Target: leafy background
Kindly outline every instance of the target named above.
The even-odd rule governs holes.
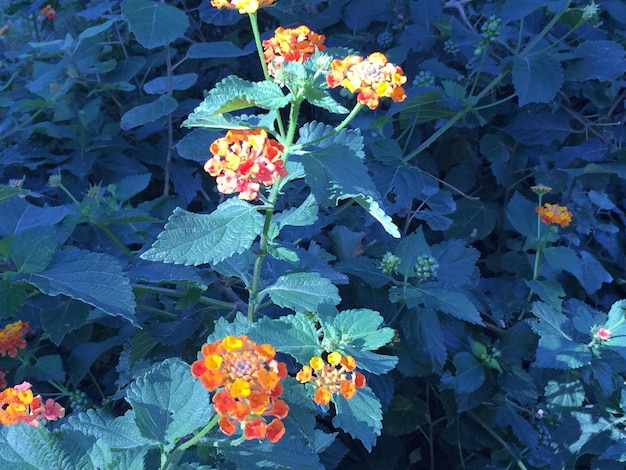
[[[383,50],[408,76],[406,101],[359,114],[347,134],[364,142],[361,167],[344,167],[336,147],[320,147],[305,168],[313,200],[303,185],[292,184],[281,199],[281,234],[264,271],[264,316],[250,330],[256,340],[278,343],[277,349],[302,361],[321,348],[305,313],[317,310],[328,341],[360,318],[373,318],[372,331],[395,331],[353,351],[370,376],[359,402],[338,401],[335,416],[315,412],[294,385],[290,393],[303,409],[292,429],[310,429],[306,438],[292,433],[274,445],[249,442],[239,448],[200,448],[185,455],[180,468],[196,468],[209,461],[221,467],[364,468],[622,468],[626,459],[624,440],[626,355],[620,299],[625,298],[624,211],[626,156],[624,152],[626,8],[621,0],[602,0],[595,15],[587,2],[555,0],[448,2],[429,0],[300,2],[280,0],[259,14],[262,34],[303,23],[326,36],[326,45],[368,52]],[[186,369],[207,336],[248,331],[244,318],[251,252],[261,218],[238,200],[223,201],[202,166],[223,122],[190,130],[182,125],[212,87],[231,74],[253,81],[262,79],[247,22],[238,13],[214,9],[208,1],[54,2],[58,17],[48,21],[38,13],[47,2],[4,1],[0,21],[9,26],[0,39],[0,317],[27,320],[35,330],[27,364],[1,358],[15,384],[27,377],[45,394],[51,380],[85,393],[94,406],[82,414],[63,396],[70,418],[54,427],[3,427],[0,459],[15,468],[158,468],[158,454],[211,418],[207,395]],[[573,225],[550,234],[539,273],[533,276],[534,256],[539,245],[534,184],[553,187],[543,202],[564,204],[574,213]],[[427,255],[439,264],[435,279],[422,281],[412,271],[416,258]],[[303,120],[337,124],[341,118],[319,107],[303,107]],[[387,251],[401,259],[395,278],[382,273],[379,264]],[[345,184],[333,198],[326,197],[328,176],[346,175]],[[603,344],[594,343],[591,331],[601,324],[611,328],[612,338]],[[311,141],[320,130],[305,123],[298,142]],[[270,89],[258,107],[280,107]],[[369,415],[366,430],[345,417]],[[485,34],[484,26],[497,18],[499,34]],[[164,409],[194,418],[169,420]],[[240,214],[236,227],[220,217]],[[355,190],[364,175],[372,186]],[[171,251],[186,242],[193,250]],[[336,95],[348,107],[353,98]]]

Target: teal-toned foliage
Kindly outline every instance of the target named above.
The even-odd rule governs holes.
[[[11,339],[0,330],[0,365],[7,389],[28,380],[35,393],[64,405],[66,418],[34,425],[0,425],[0,467],[15,469],[248,469],[252,468],[337,469],[387,468],[392,469],[622,469],[626,461],[626,275],[626,161],[625,144],[626,8],[621,0],[527,0],[459,1],[279,0],[251,15],[213,7],[211,0],[4,1],[0,10],[0,317],[3,326],[20,320],[30,325],[25,344],[10,354]],[[259,344],[271,344],[287,369],[280,397],[289,405],[284,437],[275,442],[222,433],[210,391],[190,371],[203,345],[231,336],[247,336]],[[212,156],[210,145],[230,132],[262,130],[280,146],[286,173],[248,200],[227,193],[202,167]],[[343,86],[330,88],[326,77],[348,54],[366,56],[378,50],[403,71],[405,100],[384,98],[371,110]],[[334,351],[353,358],[365,381],[350,399],[336,392],[328,405],[312,399],[317,385],[295,378],[303,366]],[[303,25],[324,36],[325,48],[302,62],[286,62],[269,74],[260,45],[278,29]]]

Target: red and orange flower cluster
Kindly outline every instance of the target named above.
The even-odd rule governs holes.
[[[232,9],[237,9],[240,14],[247,14],[254,13],[258,11],[258,9],[272,5],[276,0],[211,0],[211,5],[219,9],[223,8]]]
[[[277,141],[268,137],[267,131],[261,129],[247,129],[243,130],[229,130],[225,136],[214,141],[210,146],[210,151],[214,156],[204,164],[204,170],[216,178],[218,192],[225,194],[231,194],[237,191],[240,199],[251,201],[255,200],[259,197],[260,185],[269,186],[276,182],[279,177],[283,177],[287,175],[281,156],[284,146]]]
[[[339,392],[347,399],[352,398],[358,389],[364,387],[366,381],[364,375],[355,370],[356,366],[356,362],[352,356],[344,356],[337,352],[333,352],[328,354],[326,362],[320,357],[314,357],[310,359],[310,366],[305,366],[297,373],[296,378],[299,382],[303,383],[312,382],[317,388],[314,395],[314,401],[320,405],[326,405],[331,401],[333,393]]]
[[[402,86],[407,80],[401,67],[394,65],[388,61],[385,55],[379,52],[371,53],[367,58],[356,55],[350,55],[342,60],[336,59],[331,63],[332,71],[326,78],[327,83],[332,89],[340,85],[354,93],[358,93],[356,102],[368,106],[372,111],[378,107],[380,98],[385,97],[391,98],[395,102],[405,101],[406,95]]]
[[[242,336],[228,336],[213,343],[204,344],[201,350],[202,357],[191,364],[191,372],[211,392],[218,390],[213,396],[214,409],[220,416],[218,423],[223,433],[230,436],[239,428],[243,429],[245,439],[266,439],[274,444],[285,434],[285,428],[281,420],[286,417],[289,411],[288,405],[279,398],[283,390],[280,381],[288,375],[285,364],[275,360],[275,349],[269,344],[258,344],[243,334]],[[268,425],[265,417],[274,417]]]
[[[275,34],[272,38],[263,41],[264,55],[264,59],[268,66],[268,71],[270,75],[275,76],[277,71],[284,62],[294,62],[303,63],[317,51],[321,51],[325,49],[324,41],[326,37],[312,31],[307,27],[303,25],[296,28],[284,28],[280,27],[275,30]]]
[[[540,216],[541,222],[549,225],[552,224],[557,224],[564,228],[569,225],[572,219],[572,212],[569,211],[566,206],[560,206],[556,204],[551,204],[545,203],[543,207],[536,207],[535,210]]]
[[[61,418],[65,415],[65,409],[60,405],[50,398],[44,403],[40,395],[34,396],[31,388],[31,384],[27,382],[14,386],[16,387],[7,388],[0,392],[0,424],[7,425],[17,424],[23,422],[36,427],[39,425],[40,420],[55,420]]]
[[[18,349],[22,349],[26,347],[26,341],[23,337],[31,331],[28,322],[22,322],[21,320],[7,325],[2,329],[0,331],[0,355],[5,356],[7,355],[12,358],[17,357]]]
[[[58,17],[58,15],[54,9],[51,4],[49,4],[39,10],[40,15],[45,16],[48,20],[52,20]]]

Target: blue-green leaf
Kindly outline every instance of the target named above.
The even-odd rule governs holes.
[[[536,205],[526,199],[520,193],[515,192],[509,201],[506,207],[506,218],[516,231],[527,238],[536,239],[538,219],[535,209]]]
[[[189,265],[198,265],[206,263],[217,263],[236,253],[240,253],[249,248],[257,236],[261,233],[264,218],[257,211],[255,206],[236,198],[230,198],[218,206],[216,210],[210,214],[197,214],[186,211],[177,207],[162,232],[151,248],[142,254],[141,258],[146,260]]]
[[[196,82],[198,78],[198,74],[194,73],[186,73],[179,75],[173,75],[170,77],[158,77],[149,81],[150,82],[145,83],[143,87],[145,92],[151,94],[163,94],[168,93],[168,89],[171,85],[171,90],[185,90],[193,86]]]
[[[384,320],[380,313],[376,311],[368,309],[354,309],[341,311],[334,319],[334,325],[340,333],[343,342],[359,349],[366,350],[375,350],[386,344],[393,338],[394,330],[390,328],[386,327],[378,329]]]
[[[350,400],[346,400],[341,394],[337,394],[332,397],[336,407],[336,414],[332,421],[333,425],[342,429],[353,437],[360,440],[366,449],[370,451],[376,442],[376,438],[380,435],[382,428],[382,408],[379,400],[369,387],[365,386],[364,388],[358,389],[356,393]]]
[[[14,236],[9,249],[9,257],[17,266],[19,272],[28,273],[35,273],[40,272],[46,268],[51,261],[57,246],[56,234],[53,226],[50,225],[37,228],[31,228],[15,235]]]
[[[333,285],[331,281],[323,277],[318,272],[298,272],[294,273],[289,273],[279,277],[274,284],[262,290],[259,294],[259,299],[263,299],[268,294],[274,303],[284,308],[288,308],[298,312],[315,311],[320,304],[327,303],[334,305],[338,304],[341,300],[339,296],[337,288]]]
[[[276,350],[289,354],[296,358],[301,364],[308,364],[311,357],[320,355],[322,350],[320,341],[315,323],[306,315],[298,313],[294,315],[283,316],[279,319],[271,319],[264,317],[252,325],[250,335],[257,343],[269,343],[273,345]]]
[[[129,386],[126,399],[131,405],[135,414],[135,421],[142,434],[149,439],[156,440],[163,445],[165,449],[172,450],[176,445],[178,440],[196,430],[206,425],[213,414],[208,390],[197,380],[191,375],[189,365],[177,359],[168,359],[156,365],[140,376]]]
[[[552,100],[560,90],[563,84],[563,70],[559,61],[554,53],[548,52],[544,52],[536,54],[527,54],[523,56],[519,56],[515,58],[512,72],[513,82],[519,105],[523,106],[529,103],[546,103]]]
[[[446,370],[441,377],[441,383],[443,388],[455,390],[455,394],[466,394],[476,391],[483,383],[485,379],[485,372],[484,367],[470,352],[462,351],[455,355],[453,359],[454,367],[454,375]]]
[[[393,288],[390,291],[390,298],[393,302],[403,298],[409,308],[415,308],[421,305],[425,305],[467,322],[482,325],[483,322],[479,312],[470,299],[466,294],[451,287],[435,283],[433,284],[424,284],[417,287]]]
[[[565,71],[568,79],[582,82],[595,79],[603,81],[609,81],[621,77],[626,71],[626,60],[624,47],[620,44],[616,42],[607,40],[589,40],[580,43],[576,48],[573,54],[579,60],[572,60]]]
[[[233,43],[226,41],[217,41],[213,42],[195,43],[190,46],[186,54],[189,59],[221,58],[228,58],[245,56],[253,52],[252,48],[248,50],[243,50],[237,47]]]
[[[152,49],[161,46],[166,46],[183,36],[190,24],[186,14],[181,10],[171,5],[164,3],[148,0],[127,0],[122,7],[122,12],[123,16],[129,24],[130,30],[134,33],[137,40],[142,46],[148,49]]]
[[[73,469],[74,465],[67,452],[62,446],[59,440],[55,438],[54,434],[42,425],[35,427],[23,423],[21,424],[2,427],[0,442],[2,450],[0,454],[0,459],[4,461],[4,468],[14,470],[69,469]]]
[[[150,103],[139,105],[125,112],[120,121],[120,127],[124,130],[129,130],[147,123],[153,122],[163,117],[168,115],[174,111],[178,105],[177,101],[173,98],[167,95],[163,95]]]
[[[61,294],[84,302],[100,309],[110,315],[124,317],[135,325],[135,297],[130,285],[130,281],[124,274],[116,259],[111,256],[101,253],[96,253],[75,249],[70,249],[57,252],[48,268],[38,273],[18,273],[13,280],[23,280],[36,287],[47,295],[54,296]]]

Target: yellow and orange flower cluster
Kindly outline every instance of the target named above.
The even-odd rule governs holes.
[[[384,54],[377,52],[371,54],[366,58],[356,55],[350,55],[342,60],[336,59],[331,63],[332,71],[326,78],[327,84],[332,88],[342,86],[353,93],[358,93],[357,102],[367,106],[372,110],[378,107],[380,98],[385,97],[391,98],[395,102],[405,101],[406,95],[402,86],[407,79],[401,68],[389,62]]]
[[[296,28],[286,28],[279,27],[275,30],[275,34],[272,38],[263,41],[264,55],[264,59],[268,66],[268,71],[270,75],[275,76],[276,72],[284,62],[296,62],[303,63],[317,51],[321,51],[325,49],[324,41],[326,37],[310,30],[307,26],[302,25]]]
[[[211,392],[217,390],[212,399],[215,410],[220,416],[218,423],[223,433],[230,436],[240,427],[243,431],[245,439],[266,439],[272,443],[277,442],[285,433],[284,425],[281,420],[286,417],[289,411],[288,405],[279,398],[283,390],[280,380],[287,376],[286,365],[274,359],[276,351],[269,343],[259,345],[243,334],[242,336],[228,336],[213,343],[204,344],[201,350],[201,358],[191,364],[191,373]],[[274,417],[268,425],[265,417]]]
[[[232,9],[237,9],[240,14],[248,14],[257,12],[261,8],[269,6],[273,4],[276,0],[211,0],[211,5],[219,9],[223,8]]]
[[[277,141],[268,137],[267,131],[260,129],[246,129],[244,130],[229,130],[225,136],[214,141],[210,146],[210,151],[214,156],[204,164],[204,170],[216,178],[217,187],[218,191],[224,194],[231,194],[237,191],[240,199],[251,201],[258,199],[261,184],[265,186],[269,186],[275,183],[279,177],[288,175],[281,158],[284,146]]]
[[[2,329],[0,331],[0,355],[5,356],[7,355],[12,358],[17,357],[18,349],[22,349],[26,347],[26,341],[23,337],[31,331],[28,322],[22,322],[21,320],[7,325]]]
[[[27,382],[14,386],[16,387],[7,388],[0,392],[0,424],[7,425],[17,424],[23,422],[33,426],[37,427],[41,419],[54,420],[61,418],[65,415],[65,409],[51,398],[44,403],[40,395],[34,396],[31,388],[31,384]]]
[[[342,394],[346,399],[352,398],[358,389],[364,387],[366,381],[364,375],[359,372],[354,370],[356,367],[356,362],[352,356],[344,356],[337,352],[333,352],[328,354],[326,362],[320,357],[314,357],[310,359],[310,366],[305,366],[297,373],[296,378],[299,382],[303,383],[312,382],[317,388],[314,395],[314,401],[320,405],[326,405],[331,401],[333,393],[338,392]]]
[[[40,9],[40,15],[45,16],[47,19],[52,20],[58,17],[58,15],[50,3],[44,7]]]
[[[572,219],[572,212],[569,211],[566,206],[560,206],[556,204],[551,204],[545,203],[543,207],[536,207],[535,210],[540,216],[541,222],[549,225],[552,224],[557,224],[564,228],[569,225]]]

